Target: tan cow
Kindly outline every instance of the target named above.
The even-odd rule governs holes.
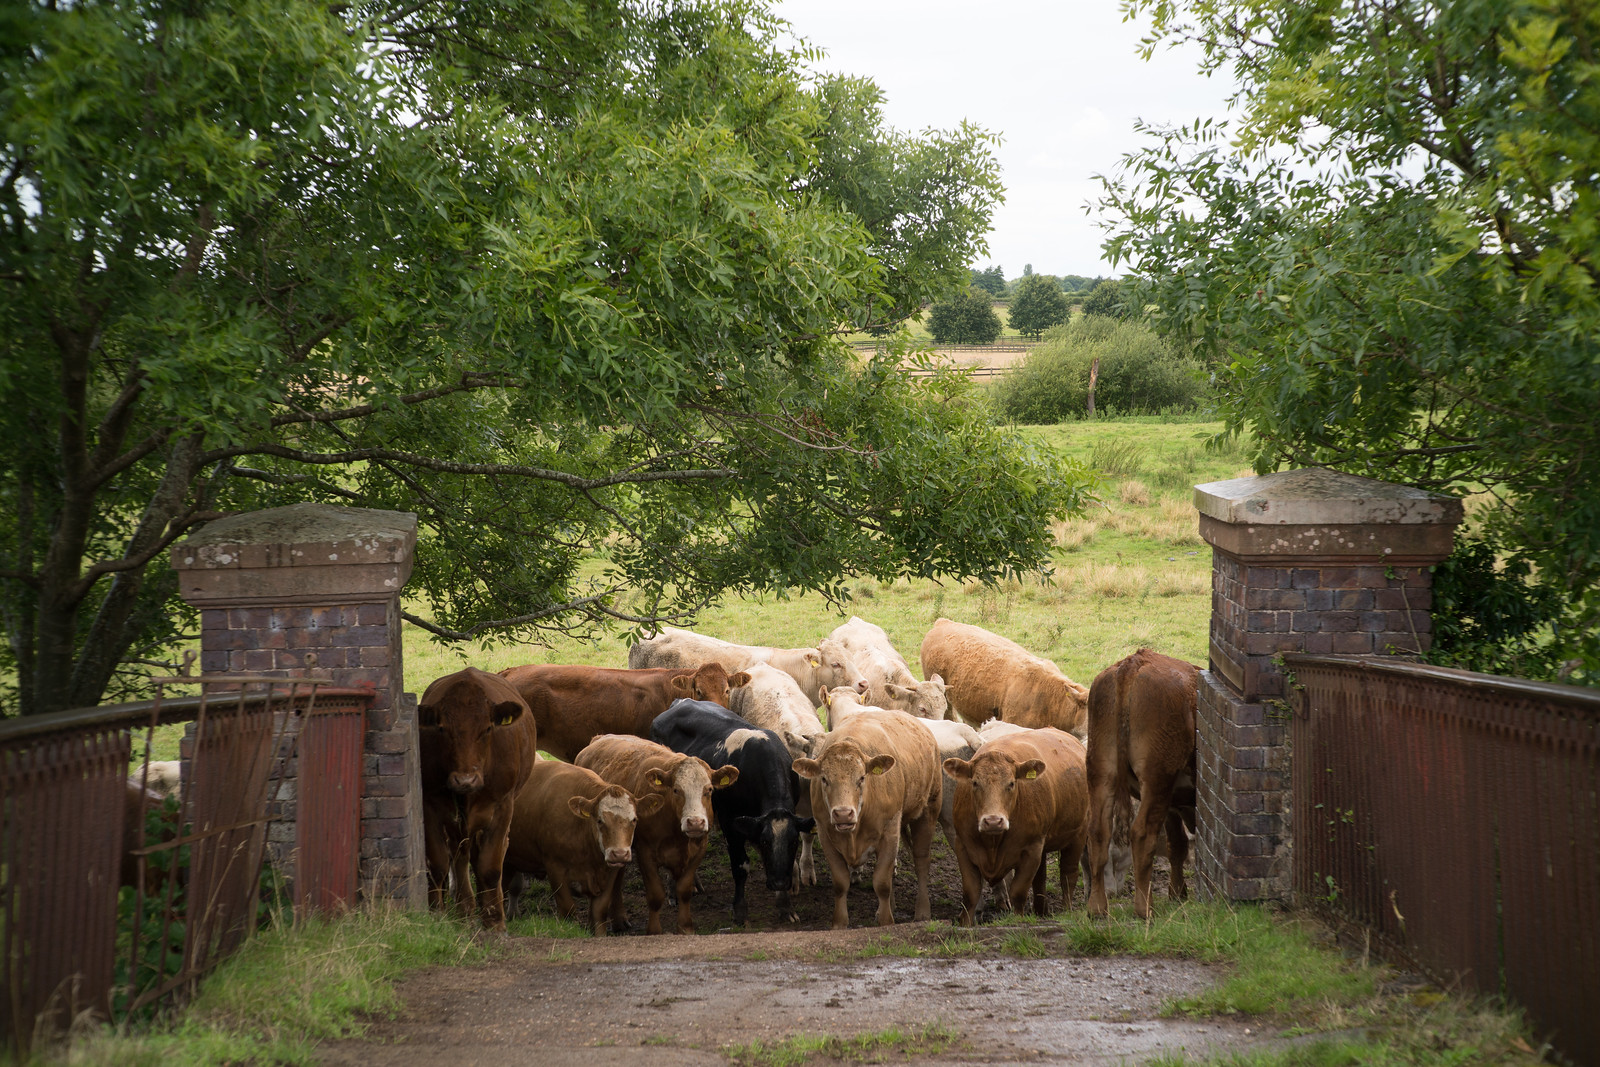
[[[1165,828],[1171,869],[1169,896],[1178,901],[1188,896],[1182,868],[1189,848],[1184,816],[1192,826],[1196,756],[1195,737],[1199,667],[1143,648],[1101,672],[1091,685],[1087,774],[1090,792],[1089,841],[1091,874],[1088,910],[1093,915],[1106,916],[1108,909],[1103,875],[1111,845],[1127,826],[1133,858],[1135,914],[1148,919],[1151,907],[1151,875],[1157,835]],[[1138,817],[1132,816],[1132,799],[1139,797]]]
[[[815,694],[821,686],[831,688],[840,685],[866,686],[865,679],[844,646],[831,638],[825,638],[814,647],[792,648],[740,645],[685,630],[665,626],[660,635],[636,643],[629,651],[629,667],[694,667],[713,660],[720,663],[731,673],[746,670],[754,663],[768,663],[791,676],[804,694]]]
[[[939,618],[924,639],[920,652],[923,669],[946,678],[951,710],[975,727],[992,717],[1030,728],[1054,727],[1083,738],[1085,730],[1087,689],[1066,676],[1053,662],[1033,654],[1008,639],[978,627]]]
[[[1029,887],[1033,889],[1035,914],[1047,915],[1046,874],[1048,852],[1058,852],[1064,900],[1070,906],[1086,835],[1088,796],[1084,745],[1073,736],[1051,727],[989,741],[970,760],[946,759],[943,766],[946,775],[958,781],[954,807],[955,847],[963,885],[963,909],[958,923],[974,924],[984,885],[998,886],[1009,875],[1011,909],[1020,913],[1026,904]]]
[[[637,797],[621,786],[609,783],[593,771],[554,760],[538,760],[516,800],[505,859],[506,870],[548,878],[561,916],[570,918],[577,907],[571,891],[574,884],[591,902],[589,924],[595,937],[605,932],[620,871],[632,860],[635,829],[640,819],[652,816],[665,806],[665,798],[657,792]]]
[[[456,868],[455,893],[458,906],[471,911],[471,897],[465,871],[469,863],[479,880],[477,900],[485,927],[504,931],[505,917],[501,877],[515,799],[536,761],[537,728],[524,700],[504,678],[470,667],[431,682],[418,706],[419,738],[423,788],[425,848],[428,861],[431,903],[442,906],[448,867]],[[456,815],[458,804],[465,809],[464,822]]]
[[[628,734],[648,739],[651,721],[680,697],[711,701],[726,707],[730,705],[729,679],[721,664],[714,661],[686,668],[629,670],[577,665],[526,665],[509,668],[499,673],[516,688],[534,714],[541,749],[569,763],[594,737],[605,733]]]
[[[965,723],[956,720],[926,719],[918,717],[917,721],[934,736],[941,761],[948,758],[969,759],[983,742],[978,732]],[[863,704],[855,690],[844,686],[835,690],[822,692],[823,703],[828,712],[830,725],[837,726],[848,720],[850,716],[859,712],[873,713],[892,710]],[[954,787],[954,781],[941,774],[942,784],[939,820],[948,842],[954,847],[954,833],[952,820]]]
[[[878,900],[877,921],[880,926],[893,924],[893,878],[900,837],[904,834],[911,845],[918,883],[914,919],[927,920],[931,913],[928,879],[932,833],[938,814],[941,789],[937,748],[932,735],[919,720],[902,712],[886,711],[855,716],[826,735],[816,758],[794,760],[793,771],[808,781],[823,851],[829,865],[834,891],[834,930],[849,926],[847,899],[850,868],[860,863],[868,849],[877,849],[877,860],[873,881]]]
[[[903,656],[895,649],[883,628],[853,615],[850,620],[835,629],[829,637],[841,642],[860,668],[869,685],[868,699],[873,705],[903,711],[921,718],[940,720],[947,718],[948,702],[944,680],[935,673],[925,681],[916,680]]]
[[[654,815],[641,816],[634,837],[635,858],[644,881],[648,912],[647,933],[662,934],[661,910],[666,898],[659,868],[666,867],[673,876],[678,908],[678,933],[695,933],[690,902],[695,890],[696,874],[706,851],[712,813],[712,792],[735,783],[740,775],[737,766],[720,767],[714,773],[704,760],[675,752],[655,742],[628,735],[600,735],[579,753],[575,763],[634,795],[661,794],[666,802]],[[627,930],[622,897],[623,868],[616,871],[610,910],[612,931]]]

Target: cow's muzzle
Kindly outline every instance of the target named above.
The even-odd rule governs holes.
[[[450,774],[448,781],[449,788],[453,791],[462,794],[469,794],[483,788],[483,778],[481,773],[474,771],[472,772],[454,772]]]
[[[982,816],[979,825],[980,833],[996,835],[1005,833],[1009,828],[1009,820],[1003,815],[990,814]]]
[[[855,808],[835,808],[830,810],[830,817],[833,828],[840,832],[851,832],[857,827],[858,813]]]
[[[681,829],[684,835],[692,839],[702,838],[708,834],[708,820],[704,817],[687,817],[683,820]]]
[[[605,860],[608,865],[615,868],[621,868],[631,861],[631,848],[616,848],[605,850]]]

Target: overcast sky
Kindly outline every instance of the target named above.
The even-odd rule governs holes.
[[[977,266],[999,263],[1011,279],[1031,263],[1036,273],[1093,275],[1114,273],[1099,249],[1103,235],[1084,205],[1098,198],[1100,187],[1093,175],[1114,172],[1122,156],[1141,144],[1133,129],[1135,119],[1171,124],[1224,115],[1231,81],[1200,76],[1195,51],[1161,49],[1148,63],[1139,58],[1136,45],[1149,25],[1125,23],[1116,0],[1007,0],[983,5],[943,0],[776,0],[776,11],[804,37],[828,52],[820,68],[871,77],[886,92],[889,124],[906,131],[952,127],[965,118],[1004,135],[998,152],[1007,201],[996,210],[988,258]]]

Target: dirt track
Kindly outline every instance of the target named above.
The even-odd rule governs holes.
[[[943,1052],[916,1057],[922,1062],[1114,1064],[1136,1062],[1162,1052],[1245,1049],[1265,1040],[1245,1023],[1156,1019],[1162,1001],[1197,990],[1219,979],[1220,970],[1190,961],[1119,958],[912,958],[873,954],[897,946],[933,947],[944,934],[924,924],[902,924],[892,928],[569,941],[518,939],[507,958],[482,967],[432,969],[413,976],[400,986],[406,1009],[397,1020],[376,1022],[365,1039],[325,1045],[323,1063],[355,1067],[470,1067],[494,1065],[726,1064],[728,1047],[780,1040],[798,1034],[852,1035],[937,1024],[956,1034]]]
[[[911,923],[913,879],[904,861],[896,878],[896,927],[870,927],[875,899],[869,886],[853,885],[849,900],[854,930],[831,932],[832,896],[825,864],[819,864],[821,884],[795,894],[800,923],[781,920],[754,856],[749,889],[750,920],[742,932],[730,927],[731,879],[725,850],[716,836],[700,871],[704,893],[694,899],[700,937],[642,937],[642,892],[635,872],[626,888],[635,934],[597,939],[512,938],[506,958],[481,967],[433,969],[417,973],[400,985],[405,1010],[394,1020],[376,1020],[366,1039],[326,1045],[324,1063],[389,1067],[453,1067],[573,1064],[726,1064],[726,1048],[808,1034],[846,1036],[936,1024],[958,1035],[941,1053],[917,1057],[941,1062],[1118,1064],[1180,1049],[1245,1048],[1263,1040],[1247,1023],[1157,1019],[1160,1004],[1216,982],[1222,971],[1189,961],[1122,958],[1017,958],[1003,953],[1010,928],[979,926],[980,952],[947,958],[961,884],[952,853],[936,835],[931,875],[934,923]],[[534,907],[545,907],[549,891],[541,885],[528,892]],[[1051,926],[1030,928],[1050,954]],[[1158,860],[1157,893],[1166,893],[1167,871]],[[675,929],[675,908],[663,911],[668,931]],[[1052,904],[1061,902],[1052,865]],[[1082,907],[1081,883],[1073,907]]]

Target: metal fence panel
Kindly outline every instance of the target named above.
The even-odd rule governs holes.
[[[1366,925],[1443,981],[1515,999],[1561,1051],[1581,1063],[1600,1063],[1600,807],[1600,693],[1369,657],[1336,657],[1293,654],[1284,657],[1300,694],[1292,741],[1296,892],[1303,901],[1315,902]]]

